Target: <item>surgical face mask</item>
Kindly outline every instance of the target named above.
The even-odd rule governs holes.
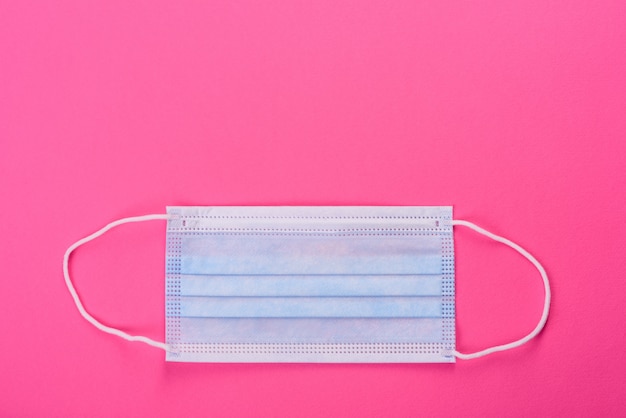
[[[122,219],[73,244],[64,256],[65,281],[81,315],[100,330],[133,341],[139,341],[166,350],[166,360],[182,362],[455,362],[456,358],[469,359],[520,346],[539,334],[547,319],[550,303],[550,290],[547,275],[537,260],[518,245],[466,221],[452,220],[452,207],[169,207],[165,215],[151,215]],[[165,292],[166,339],[164,343],[103,325],[85,310],[70,279],[68,258],[76,248],[120,224],[158,219],[167,220]],[[535,329],[521,340],[466,355],[456,350],[454,249],[453,230],[454,226],[464,226],[515,249],[533,263],[541,275],[545,288],[544,313]]]

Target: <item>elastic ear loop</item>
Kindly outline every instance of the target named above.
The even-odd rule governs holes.
[[[137,341],[142,342],[156,348],[160,348],[166,351],[171,351],[169,346],[162,342],[156,341],[147,337],[138,335],[131,335],[118,329],[107,326],[103,324],[96,319],[85,309],[75,288],[71,280],[69,272],[69,259],[72,252],[82,245],[102,235],[109,230],[117,226],[128,223],[139,222],[153,220],[166,220],[171,218],[171,215],[163,214],[153,214],[141,216],[124,218],[110,223],[96,232],[76,242],[69,247],[65,253],[63,261],[63,271],[66,284],[81,315],[90,323],[98,329],[102,331],[122,338],[129,341]]]
[[[452,220],[452,225],[456,226],[458,225],[467,227],[491,239],[506,245],[514,249],[531,262],[539,272],[543,281],[545,292],[545,297],[543,311],[541,318],[535,328],[526,336],[516,341],[510,343],[492,347],[473,353],[465,354],[457,351],[453,351],[454,356],[463,360],[473,359],[488,355],[497,352],[512,349],[520,346],[528,342],[541,332],[547,320],[549,313],[551,296],[551,292],[548,278],[545,270],[538,260],[527,251],[517,244],[505,238],[492,233],[470,222],[462,220]]]

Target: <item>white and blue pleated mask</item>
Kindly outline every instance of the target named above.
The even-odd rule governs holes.
[[[165,215],[150,215],[121,219],[72,245],[64,256],[64,272],[66,283],[81,314],[98,329],[131,341],[140,341],[165,350],[167,361],[190,362],[455,362],[455,358],[470,359],[522,345],[538,334],[547,320],[550,303],[550,289],[546,273],[535,258],[516,244],[466,221],[452,220],[452,207],[178,207],[168,207]],[[69,258],[73,250],[119,224],[164,218],[167,222],[166,260],[166,330],[165,343],[105,326],[86,311],[70,279]],[[519,340],[470,354],[459,353],[455,346],[455,284],[453,228],[457,225],[465,226],[515,249],[531,261],[540,272],[545,288],[545,302],[542,316],[534,331]]]

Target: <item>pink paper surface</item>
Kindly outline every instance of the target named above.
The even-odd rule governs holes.
[[[626,2],[618,1],[499,2],[329,1],[313,2],[23,1],[0,3],[0,196],[4,215],[0,227],[1,416],[625,416],[624,392],[626,201]],[[526,247],[547,267],[554,295],[551,315],[544,333],[523,348],[453,365],[395,364],[166,364],[163,351],[102,334],[80,317],[62,280],[61,259],[67,246],[116,218],[164,211],[165,205],[454,205],[456,218],[471,220]],[[107,324],[158,339],[164,339],[164,223],[157,221],[123,227],[76,251],[71,265],[77,288],[91,312]],[[539,318],[544,295],[539,276],[530,264],[510,249],[458,228],[455,234],[457,281],[457,342],[459,350],[471,351],[519,338],[531,330]]]

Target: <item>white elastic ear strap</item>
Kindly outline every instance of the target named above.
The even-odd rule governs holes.
[[[547,320],[549,314],[551,295],[549,281],[545,270],[534,256],[517,244],[503,237],[494,234],[470,222],[462,220],[453,220],[451,225],[458,226],[465,226],[491,239],[504,244],[514,249],[531,262],[538,270],[542,278],[545,291],[545,295],[543,311],[541,318],[535,328],[526,336],[516,341],[510,343],[492,347],[473,353],[466,354],[455,351],[453,353],[457,358],[464,359],[473,359],[497,352],[507,350],[518,347],[528,342],[541,332]]]
[[[69,259],[71,254],[75,249],[88,242],[100,236],[109,230],[115,227],[126,223],[139,222],[153,220],[168,220],[172,215],[162,214],[149,215],[125,218],[110,223],[101,229],[71,245],[65,253],[63,261],[63,269],[65,282],[81,315],[89,322],[101,331],[120,337],[129,341],[137,341],[142,342],[154,347],[160,348],[170,352],[169,346],[165,343],[156,341],[144,336],[134,336],[115,328],[104,325],[87,312],[82,303],[74,287],[69,274]]]
[[[165,220],[170,219],[172,215],[162,214],[155,214],[125,218],[112,222],[101,229],[71,245],[65,253],[63,261],[63,269],[65,282],[81,315],[99,330],[120,337],[129,341],[138,341],[167,351],[171,350],[167,344],[139,335],[134,336],[115,328],[104,325],[87,312],[82,303],[79,296],[72,283],[69,272],[69,259],[72,252],[82,245],[100,236],[109,230],[117,226],[128,223],[155,220]],[[504,244],[514,249],[529,260],[538,270],[542,277],[545,289],[545,299],[543,313],[539,322],[533,331],[526,336],[516,341],[507,344],[496,346],[475,353],[465,354],[454,350],[453,354],[460,359],[472,359],[480,357],[496,352],[510,349],[521,346],[536,336],[543,328],[547,320],[549,312],[551,295],[547,274],[541,264],[529,253],[518,245],[507,239],[494,234],[470,222],[462,220],[453,220],[452,225],[459,225],[468,227],[479,233]]]

